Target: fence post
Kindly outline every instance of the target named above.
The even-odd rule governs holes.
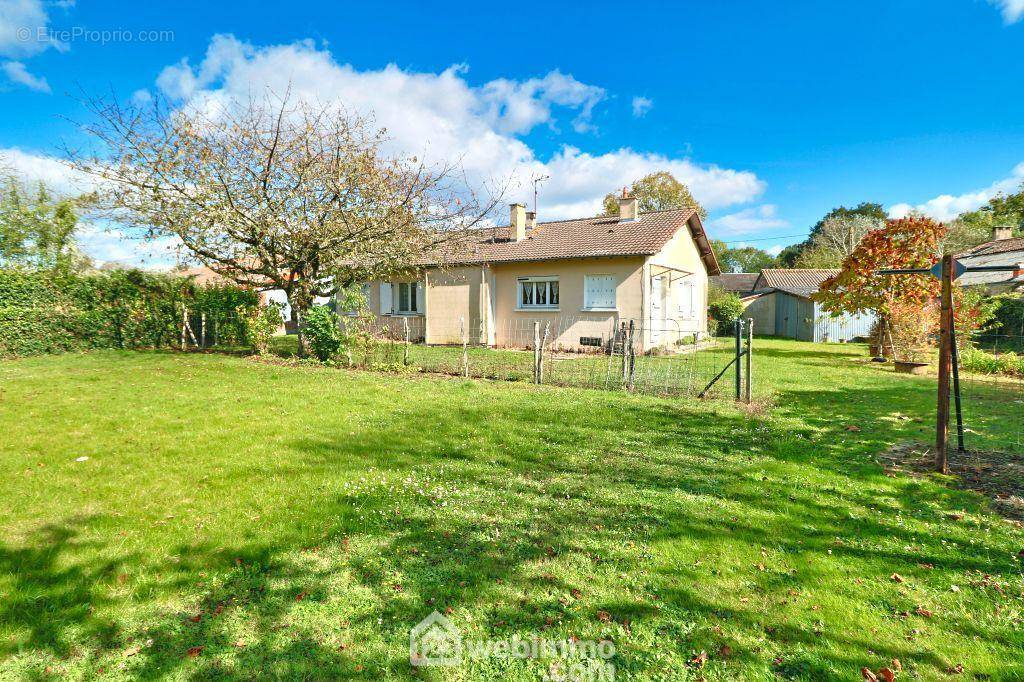
[[[212,321],[213,327],[212,333],[213,337],[213,346],[219,346],[218,327],[218,317],[215,316]]]
[[[408,319],[407,317],[403,317],[404,335],[404,343],[403,364],[408,367],[409,361],[409,355],[410,333]]]
[[[201,347],[206,350],[207,344],[206,319],[206,314],[204,311],[201,315],[200,323],[201,327],[200,331],[201,343]]]
[[[186,350],[186,339],[187,317],[187,306],[182,303],[182,312],[181,343],[181,350],[184,351]]]
[[[547,322],[540,343],[540,349],[538,358],[537,375],[538,377],[537,384],[543,384],[544,359],[544,347],[546,346],[550,329],[550,322]]]
[[[743,323],[741,318],[737,318],[734,323],[735,351],[735,399],[738,403],[741,399],[742,379],[742,365],[741,363]]]
[[[535,321],[534,326],[534,383],[537,384],[541,383],[541,323]]]
[[[628,362],[627,339],[627,326],[626,322],[622,322],[620,328],[620,341],[622,357],[621,366],[621,384],[623,387],[627,385],[628,375]]]
[[[944,255],[941,262],[941,287],[940,344],[937,402],[935,470],[944,474],[948,471],[947,453],[950,404],[951,340],[952,294],[952,255]]]
[[[629,343],[629,377],[625,387],[629,390],[633,391],[633,381],[636,374],[637,365],[636,354],[633,349],[633,340],[636,333],[636,328],[631,318],[630,324]]]
[[[463,352],[462,356],[463,374],[467,379],[469,376],[468,349],[467,351],[468,341],[468,329],[465,320],[465,316],[460,316],[460,334],[462,338],[462,348]]]
[[[746,379],[745,388],[745,403],[751,404],[752,392],[752,353],[753,331],[754,322],[753,318],[747,318],[747,332],[745,364]]]

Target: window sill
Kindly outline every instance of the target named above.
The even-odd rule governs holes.
[[[425,313],[417,312],[394,312],[390,313],[383,314],[384,316],[395,317],[414,317],[423,316]]]
[[[560,312],[560,308],[556,307],[535,306],[533,307],[518,307],[514,309],[517,312]]]
[[[581,312],[599,312],[603,313],[606,312],[615,313],[619,312],[616,307],[608,308],[600,307],[593,307],[589,308],[585,307],[580,309]]]

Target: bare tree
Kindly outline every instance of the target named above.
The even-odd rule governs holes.
[[[810,246],[801,253],[796,262],[797,267],[810,268],[838,268],[848,256],[854,252],[860,242],[868,232],[884,227],[884,221],[865,215],[828,216],[821,224],[811,241]]]
[[[284,290],[300,330],[302,317],[318,296],[331,296],[338,287],[403,271],[421,255],[455,239],[485,218],[499,201],[496,195],[482,202],[453,164],[429,165],[413,157],[389,156],[385,152],[386,132],[374,129],[369,119],[349,112],[339,105],[323,106],[291,101],[288,94],[243,102],[211,100],[177,109],[160,97],[145,105],[122,104],[114,98],[85,100],[95,120],[82,126],[101,145],[100,153],[67,152],[74,167],[99,177],[101,203],[121,222],[144,230],[149,237],[175,236],[188,255],[241,285]]]

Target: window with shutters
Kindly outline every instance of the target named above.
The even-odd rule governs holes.
[[[584,280],[584,310],[616,310],[616,281],[614,275],[585,275]]]
[[[417,282],[404,282],[397,285],[397,312],[401,314],[414,314],[420,312],[421,307],[420,300],[422,297],[422,292],[421,288]]]
[[[679,318],[684,319],[692,319],[696,317],[695,294],[695,285],[692,281],[683,280],[676,283],[676,312]]]
[[[557,309],[559,304],[559,282],[558,277],[526,277],[518,279],[518,295],[517,308],[522,309]]]

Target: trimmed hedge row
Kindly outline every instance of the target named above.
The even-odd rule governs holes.
[[[46,271],[0,270],[0,356],[18,356],[103,348],[149,348],[168,347],[180,340],[182,305],[237,326],[259,303],[258,294],[235,286],[198,286],[189,278],[130,270],[85,275],[63,274]],[[244,336],[244,330],[234,335]]]

